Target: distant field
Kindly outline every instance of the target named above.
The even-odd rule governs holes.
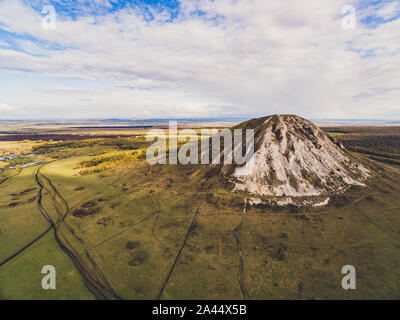
[[[334,137],[346,134],[347,133],[337,132],[329,132],[328,134],[333,137]]]
[[[330,135],[334,136],[339,140],[350,150],[354,152],[366,155],[370,159],[377,161],[394,165],[400,165],[400,126],[396,126],[392,127],[342,127],[324,128]]]
[[[16,127],[15,123],[0,122],[0,142],[5,141],[13,143],[15,141],[74,141],[98,138],[133,137],[146,135],[150,129],[162,129],[168,131],[168,121],[165,120],[146,125],[117,125],[112,122],[112,125],[103,124],[102,122],[90,121],[90,125],[78,125],[81,123],[58,122],[60,123],[47,123],[24,122],[24,127]],[[179,123],[178,129],[192,129],[196,130],[203,129],[214,129],[230,127],[235,123],[233,122],[190,123],[184,121]]]
[[[1,141],[1,136],[0,138],[0,156],[4,155],[13,154],[17,155],[30,153],[33,147],[37,143],[33,142],[21,140],[9,141]]]
[[[20,134],[16,135],[12,134],[6,135],[0,135],[0,141],[8,141],[12,143],[16,141],[23,141],[27,140],[32,141],[69,141],[84,140],[94,138],[112,138],[116,136],[111,134],[107,135],[101,135],[95,134],[91,135],[75,134],[67,134],[57,133],[55,134]]]

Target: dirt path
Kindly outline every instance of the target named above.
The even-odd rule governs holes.
[[[24,168],[20,168],[17,173],[14,174],[7,177],[0,181],[0,185],[12,178],[17,176],[21,173]],[[37,165],[32,165],[32,167],[35,166]],[[3,169],[2,169],[3,170],[2,172],[6,171]]]
[[[41,234],[30,242],[20,249],[15,253],[1,262],[0,263],[0,267],[10,261],[24,251],[35,243],[47,234],[53,227],[51,226],[47,229]]]
[[[160,300],[162,295],[169,280],[173,272],[177,262],[185,246],[190,234],[192,231],[195,225],[197,216],[198,216],[200,210],[200,206],[199,206],[195,213],[193,217],[190,225],[186,233],[185,237],[181,246],[178,252],[164,281],[162,285],[156,298],[156,300]]]
[[[30,242],[24,246],[16,252],[1,262],[0,261],[0,266],[1,266],[7,263],[30,247],[46,235],[53,227],[54,226],[51,226],[35,238]],[[23,169],[21,169],[17,174],[10,176],[0,182],[0,184],[4,183],[6,181],[11,178],[16,176],[20,174]],[[39,197],[41,197],[41,190],[39,190]],[[41,164],[42,166],[45,164]]]
[[[51,226],[48,228],[42,233],[36,237],[31,241],[16,252],[4,260],[0,262],[0,266],[4,265],[5,264],[10,261],[21,253],[23,252],[39,240],[47,234],[52,228]],[[12,178],[19,175],[22,172],[23,168],[22,168],[15,174],[8,177],[7,177],[1,181],[0,180],[0,185]]]
[[[135,166],[122,174],[118,176],[118,178],[107,184],[100,190],[89,196],[81,200],[75,204],[76,205],[71,206],[70,211],[78,207],[84,202],[92,198],[97,195],[101,195],[106,189],[120,181],[123,177],[127,176],[130,172],[135,170],[137,166]]]
[[[236,247],[239,258],[239,269],[237,274],[237,278],[239,286],[240,287],[243,299],[250,299],[250,296],[246,289],[244,284],[243,277],[244,266],[243,261],[242,250],[239,237],[238,236],[238,232],[241,228],[243,224],[244,218],[244,213],[242,213],[242,216],[241,221],[237,227],[232,232],[234,237],[236,241]]]
[[[40,169],[49,164],[73,156],[71,155],[65,157],[47,162],[38,166],[34,173],[34,178],[39,188],[37,203],[40,212],[50,225],[45,231],[29,243],[12,255],[0,263],[0,267],[16,257],[39,240],[51,230],[54,230],[55,239],[58,245],[71,260],[82,277],[84,283],[90,292],[98,299],[121,299],[115,291],[111,287],[99,268],[89,253],[85,245],[83,244],[86,250],[86,255],[94,269],[89,267],[65,236],[57,227],[64,224],[72,234],[71,229],[65,221],[65,219],[69,211],[69,207],[67,201],[63,198],[49,178],[40,173]],[[55,208],[59,217],[55,223],[42,204],[43,194],[43,190],[49,192]],[[0,184],[12,177],[10,176],[0,182]],[[46,187],[42,180],[46,181],[49,187]],[[16,175],[20,173],[19,171]]]
[[[155,215],[161,212],[158,210],[156,211],[151,213],[144,218],[138,222],[130,226],[126,229],[111,236],[100,242],[91,248],[92,249],[96,248],[113,239],[129,231],[134,228],[143,223],[150,218]]]
[[[86,286],[97,299],[121,299],[117,293],[112,289],[104,276],[100,271],[97,265],[89,254],[86,246],[82,243],[85,249],[86,255],[93,267],[92,268],[83,260],[81,256],[71,244],[66,237],[57,226],[64,224],[70,232],[74,235],[70,227],[65,221],[65,219],[69,211],[69,206],[65,199],[62,197],[49,178],[40,173],[40,169],[44,167],[44,164],[35,171],[35,179],[40,188],[38,203],[40,211],[50,224],[54,232],[56,242],[63,251],[71,260],[81,275]],[[59,220],[55,223],[42,205],[42,190],[47,190],[50,194],[54,202],[57,202],[56,197],[57,197],[61,200],[64,211],[59,213]],[[49,188],[47,188],[41,180],[41,177],[49,183]],[[77,237],[78,240],[82,242],[82,239]]]
[[[400,238],[389,232],[386,229],[379,225],[368,216],[361,208],[357,207],[355,207],[356,210],[377,229],[398,242],[400,242]],[[400,249],[400,246],[392,243],[396,248]]]
[[[18,175],[19,175],[22,170],[19,170],[19,172],[13,175],[7,177],[0,181],[0,185],[2,184],[13,177],[17,176]]]

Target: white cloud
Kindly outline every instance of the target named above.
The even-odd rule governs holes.
[[[21,47],[25,53],[0,48],[0,68],[31,71],[58,76],[100,80],[113,80],[124,86],[138,89],[113,91],[110,99],[95,100],[100,105],[96,111],[107,113],[111,107],[115,113],[138,115],[147,110],[149,114],[178,113],[185,116],[191,114],[217,115],[227,113],[263,115],[273,113],[295,113],[309,117],[394,117],[400,117],[400,96],[396,88],[400,87],[398,72],[400,68],[400,20],[389,22],[371,30],[358,23],[356,31],[341,29],[341,10],[348,0],[326,0],[322,5],[319,0],[295,1],[235,0],[203,1],[181,0],[183,14],[172,23],[164,23],[169,16],[166,12],[154,12],[156,19],[150,22],[143,20],[141,14],[132,9],[125,9],[106,16],[94,17],[57,21],[57,30],[42,30],[40,21],[41,15],[16,0],[0,2],[0,21],[19,34],[26,34],[67,49],[52,51],[27,41]],[[380,9],[379,14],[388,18],[395,8],[388,5]],[[205,18],[189,14],[195,9],[206,12]],[[31,56],[43,49],[48,56]],[[90,103],[78,107],[91,111]]]
[[[0,104],[0,110],[2,111],[15,109],[13,107],[7,104],[1,103]]]
[[[386,20],[392,19],[400,14],[400,2],[397,0],[391,2],[385,3],[377,10],[376,15]]]
[[[17,39],[14,41],[17,47],[22,51],[31,55],[34,55],[45,56],[49,54],[49,50],[48,50],[37,45],[32,41],[28,40],[21,39]]]

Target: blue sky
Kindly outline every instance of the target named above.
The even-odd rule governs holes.
[[[280,113],[294,113],[310,118],[400,119],[400,0],[370,1],[310,0],[306,3],[293,0],[280,1],[254,0],[158,0],[141,1],[100,0],[0,0],[0,119],[83,118],[220,117],[249,117]],[[56,11],[55,29],[44,29],[42,7],[52,5]],[[355,28],[343,28],[343,6],[352,5],[355,9]]]
[[[132,9],[140,11],[146,19],[151,19],[152,15],[149,9],[150,7],[156,9],[164,8],[174,13],[178,13],[179,9],[179,1],[175,0],[152,0],[142,1],[138,0],[130,1],[122,1],[118,0],[112,1],[97,1],[63,0],[25,0],[26,5],[32,7],[40,12],[44,5],[52,5],[60,16],[68,17],[75,20],[83,16],[101,16],[113,13],[120,10],[127,9]]]

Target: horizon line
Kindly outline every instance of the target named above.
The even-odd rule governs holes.
[[[269,117],[267,116],[231,116],[227,117],[157,117],[153,118],[149,117],[125,118],[125,117],[110,118],[106,117],[102,118],[18,118],[0,119],[0,122],[9,122],[36,121],[40,122],[41,121],[45,122],[54,121],[194,121],[198,122],[203,121],[233,121],[248,120],[263,117]],[[301,117],[313,121],[325,121],[332,122],[345,121],[374,122],[400,123],[400,119],[365,118],[309,118]]]

